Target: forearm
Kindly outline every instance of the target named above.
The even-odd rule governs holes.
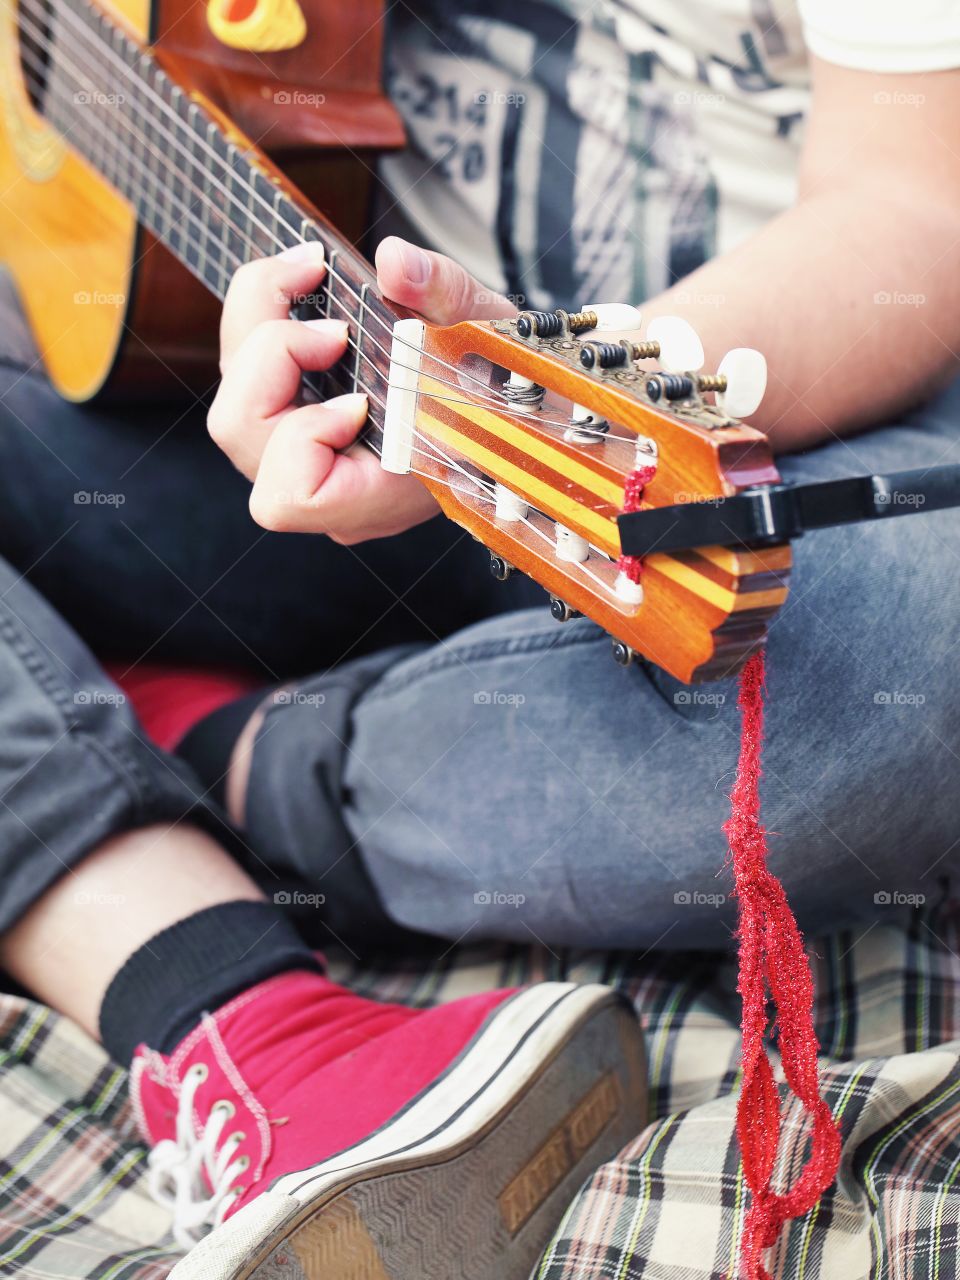
[[[852,186],[810,195],[734,250],[716,258],[644,306],[645,319],[660,314],[679,314],[690,320],[703,340],[709,372],[731,346],[754,346],[765,354],[769,368],[768,391],[751,424],[768,433],[777,451],[797,450],[886,420],[926,398],[957,371],[960,346],[960,228],[955,210],[918,199],[916,191],[898,197],[879,187],[873,192]]]

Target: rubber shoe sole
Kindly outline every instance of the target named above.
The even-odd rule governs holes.
[[[642,1034],[631,1005],[607,987],[544,983],[521,992],[497,1008],[448,1070],[373,1136],[312,1168],[284,1176],[199,1243],[173,1269],[170,1280],[527,1280],[582,1181],[638,1134],[646,1122],[646,1073]]]

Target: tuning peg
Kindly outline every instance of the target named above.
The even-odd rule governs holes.
[[[640,310],[628,304],[591,304],[581,307],[581,314],[591,313],[596,318],[594,331],[626,331],[638,330],[642,323],[642,314]]]
[[[667,372],[682,373],[695,372],[702,368],[705,358],[703,346],[695,330],[685,319],[674,316],[660,316],[651,321],[647,329],[647,340],[658,343],[660,348],[660,365]]]
[[[721,411],[733,418],[745,418],[753,414],[761,403],[767,385],[767,363],[762,353],[755,349],[742,347],[730,350],[720,362],[718,373],[726,382],[725,389],[716,391],[716,402]]]

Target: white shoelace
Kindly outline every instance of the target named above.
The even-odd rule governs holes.
[[[203,1235],[221,1223],[232,1202],[243,1191],[234,1180],[250,1166],[247,1156],[234,1159],[235,1152],[246,1136],[240,1131],[234,1132],[217,1148],[226,1126],[236,1113],[233,1104],[224,1099],[215,1103],[200,1134],[194,1129],[193,1104],[197,1090],[207,1077],[207,1068],[198,1062],[186,1072],[179,1098],[176,1120],[176,1139],[164,1139],[153,1148],[148,1157],[148,1189],[153,1199],[171,1212],[173,1237],[182,1249],[189,1250]]]

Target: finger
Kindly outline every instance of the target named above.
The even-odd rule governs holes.
[[[207,418],[208,431],[216,443],[248,478],[254,478],[265,443],[276,424],[277,416],[288,412],[297,398],[304,372],[326,370],[345,352],[348,339],[348,326],[342,321],[273,319],[262,322],[243,341],[225,371]]]
[[[285,416],[267,442],[250,500],[250,510],[257,523],[274,531],[324,533],[343,544],[391,534],[434,515],[437,507],[429,493],[413,476],[397,476],[382,470],[377,456],[363,444],[353,444],[366,411],[365,396],[345,396],[321,405],[306,406]]]
[[[415,311],[432,323],[442,325],[457,323],[462,320],[494,318],[515,314],[516,309],[507,298],[484,287],[459,265],[446,256],[419,248],[397,237],[388,237],[377,247],[376,260],[379,287],[384,296]]]
[[[297,298],[316,291],[325,274],[323,246],[317,242],[307,242],[296,245],[276,256],[258,259],[241,266],[233,276],[226,295],[220,324],[220,348],[221,368],[225,368],[250,332],[265,320],[284,318]]]

